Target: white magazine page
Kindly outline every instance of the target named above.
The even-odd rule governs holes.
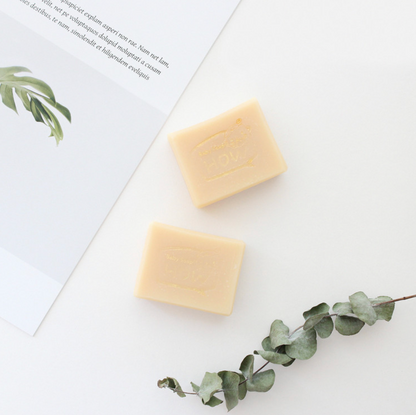
[[[66,0],[16,1],[0,1],[0,26],[3,34],[0,38],[0,84],[2,100],[0,110],[0,316],[33,335],[147,150],[189,81],[237,5],[238,0],[216,1],[175,1],[129,2],[125,0],[107,4],[92,0],[72,2]]]

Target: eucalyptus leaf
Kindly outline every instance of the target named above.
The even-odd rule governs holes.
[[[341,334],[347,336],[357,334],[362,328],[365,324],[364,322],[359,319],[355,317],[347,316],[337,316],[335,320],[335,329]]]
[[[247,384],[246,379],[243,374],[239,374],[240,382],[239,380],[238,392],[238,396],[239,400],[243,400],[246,396],[247,392]]]
[[[303,315],[304,319],[306,320],[312,316],[324,314],[328,313],[330,309],[330,306],[326,303],[320,303],[320,304],[314,307],[313,307],[309,310],[304,312]]]
[[[199,386],[192,382],[190,382],[191,385],[194,392],[197,393],[199,392],[200,388]]]
[[[253,353],[260,355],[263,359],[264,359],[269,362],[275,364],[279,364],[283,365],[288,363],[293,359],[285,354],[278,353],[273,351],[268,351],[258,350]]]
[[[158,387],[161,388],[168,388],[170,389],[179,396],[182,397],[186,397],[179,383],[175,378],[168,377],[158,381]]]
[[[333,310],[337,315],[341,316],[353,313],[351,305],[349,302],[339,302],[335,304],[334,303]]]
[[[238,404],[239,398],[239,387],[240,377],[237,373],[229,371],[222,371],[217,374],[222,380],[222,389],[223,391],[227,409],[229,411],[234,408]]]
[[[314,328],[319,337],[323,339],[327,338],[332,334],[334,327],[334,323],[331,317],[327,316],[322,319],[319,323],[314,326]]]
[[[305,332],[302,328],[291,336],[292,344],[286,346],[286,351],[287,355],[294,359],[306,360],[312,357],[315,353],[317,349],[317,342],[316,333],[313,329],[306,331]]]
[[[204,405],[208,406],[213,407],[217,406],[223,403],[223,401],[215,396],[212,396],[209,400],[208,402],[204,403]]]
[[[289,338],[289,328],[281,321],[283,320],[276,320],[272,323],[270,331],[270,336],[271,347],[274,349],[282,345],[287,345],[291,344],[291,340]]]
[[[216,406],[222,403],[223,401],[214,396],[212,396],[210,400],[209,398],[209,401],[205,403],[203,401],[204,405],[206,405],[212,407]],[[194,383],[190,381],[193,391],[198,394],[199,390],[200,392],[200,387]]]
[[[247,355],[243,360],[240,365],[239,371],[240,370],[241,371],[245,378],[250,380],[252,378],[253,374],[254,356],[252,355]]]
[[[287,363],[288,364],[284,364],[281,366],[287,367],[291,366],[295,361],[297,359],[292,359],[292,360]]]
[[[270,337],[271,336],[267,336],[267,337],[263,339],[262,344],[263,350],[268,351],[272,351],[276,350],[272,347]]]
[[[392,301],[392,298],[387,296],[378,296],[378,297],[374,299],[370,299],[371,304],[372,304],[377,316],[377,319],[380,320],[390,321],[393,315],[393,314],[395,307],[395,303],[393,303],[378,305],[377,304],[385,302]]]
[[[174,378],[165,378],[163,379],[158,381],[157,384],[159,388],[169,388],[170,386],[170,384],[169,379],[173,379]]]
[[[260,372],[254,375],[251,380],[247,381],[247,390],[257,392],[266,392],[271,389],[274,383],[275,379],[275,373],[273,369],[270,369],[263,372]]]
[[[289,335],[289,328],[280,320],[276,320],[271,324],[270,335],[263,339],[262,344],[263,350],[257,350],[253,353],[262,357],[267,361],[254,373],[254,358],[252,354],[246,356],[240,364],[240,373],[229,371],[222,371],[218,373],[206,373],[200,387],[191,382],[194,393],[199,396],[204,404],[210,406],[215,406],[224,402],[213,395],[218,392],[223,392],[228,410],[235,408],[239,401],[245,398],[247,391],[266,392],[275,384],[275,373],[272,369],[261,371],[268,363],[277,363],[287,367],[293,364],[296,359],[305,360],[313,356],[317,348],[317,334],[322,338],[329,337],[334,328],[341,334],[346,336],[358,333],[366,323],[357,316],[361,316],[371,323],[375,318],[369,310],[369,306],[373,308],[377,319],[390,321],[394,308],[394,302],[415,298],[414,295],[393,300],[385,295],[370,300],[362,291],[350,296],[350,302],[336,303],[333,308],[335,314],[329,314],[329,306],[324,302],[303,313],[305,324]],[[166,378],[158,382],[159,387],[166,387],[179,394],[185,395],[177,381],[173,378]],[[332,318],[336,314],[335,323]],[[50,118],[45,119],[50,122]]]
[[[332,319],[329,315],[330,306],[326,303],[320,303],[320,304],[303,313],[303,317],[304,317],[306,321],[303,328],[306,331],[314,327],[318,335],[322,338],[326,338],[330,336],[333,330],[333,323]]]
[[[200,388],[198,393],[202,400],[204,404],[209,402],[212,396],[221,389],[222,385],[222,379],[215,373],[206,372],[204,377],[201,383]]]
[[[361,292],[357,292],[349,297],[350,302],[354,313],[360,320],[367,324],[371,326],[377,321],[377,315],[369,299],[365,293]]]
[[[207,406],[214,407],[222,403],[223,401],[220,399],[214,396],[212,396],[208,401],[207,403],[203,402],[203,404]],[[190,382],[192,387],[193,391],[199,395],[200,388],[201,387],[192,382]]]
[[[306,331],[316,326],[324,317],[328,316],[328,314],[326,311],[325,313],[313,315],[309,317],[308,317],[303,326],[303,330]]]

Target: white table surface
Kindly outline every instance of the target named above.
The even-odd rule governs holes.
[[[317,0],[313,1],[243,0],[208,55],[33,339],[5,321],[0,319],[0,414],[5,415],[105,415],[226,413],[225,405],[215,408],[204,407],[195,396],[182,399],[156,386],[157,380],[169,375],[177,378],[188,391],[190,380],[199,384],[206,371],[238,370],[241,360],[259,346],[274,319],[281,319],[293,329],[303,322],[302,312],[323,301],[332,305],[360,289],[370,296],[387,295],[395,298],[415,294],[416,188],[416,4],[413,0]],[[309,361],[298,361],[289,368],[276,367],[276,385],[267,393],[251,393],[233,410],[233,414],[271,413],[291,415],[310,414],[414,414],[416,317],[416,300],[398,303],[392,321],[365,327],[357,336],[343,337],[336,332],[328,339],[319,341],[317,354]],[[252,97],[257,97],[289,167],[285,174],[204,209],[194,208],[167,139],[167,134],[218,114]],[[247,243],[233,314],[226,317],[134,298],[133,289],[149,222],[153,220],[189,229],[241,239]]]

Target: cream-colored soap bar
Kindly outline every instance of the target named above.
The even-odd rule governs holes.
[[[252,99],[214,118],[169,135],[169,140],[195,206],[200,208],[220,200],[272,178],[287,170],[287,166],[281,154],[257,100]]]
[[[169,303],[224,315],[230,315],[232,311],[245,245],[243,241],[183,229],[154,222],[150,225],[134,293],[137,297]]]

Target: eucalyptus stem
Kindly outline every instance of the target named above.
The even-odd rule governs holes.
[[[400,301],[404,301],[409,299],[416,298],[416,293],[415,295],[407,296],[391,300],[383,302],[376,304],[373,305],[373,307],[381,306],[382,305],[394,303]]]
[[[376,307],[397,302],[406,300],[411,299],[416,297],[416,293],[415,295],[407,296],[396,299],[391,300],[374,304],[371,306]],[[253,376],[258,373],[266,367],[270,362],[268,361],[264,364],[258,369],[253,373]],[[292,333],[292,335],[296,332],[303,328],[305,324],[304,324],[296,328]],[[328,316],[329,317],[335,317],[339,315],[337,313],[333,313]],[[247,382],[248,378],[238,384],[241,385],[246,382]]]
[[[362,292],[357,292],[349,297],[349,302],[337,303],[332,307],[333,312],[329,313],[330,308],[328,304],[322,303],[303,313],[305,323],[290,333],[289,328],[280,320],[276,320],[272,323],[269,336],[264,339],[262,343],[263,350],[257,350],[253,352],[267,361],[258,369],[254,372],[254,354],[247,355],[243,360],[240,366],[240,372],[226,371],[215,373],[206,372],[200,387],[191,382],[194,392],[184,392],[176,379],[168,377],[158,382],[159,387],[169,389],[181,397],[188,395],[196,395],[200,397],[204,405],[216,406],[224,402],[215,396],[219,393],[223,393],[228,411],[232,409],[245,397],[247,392],[266,392],[274,385],[275,374],[273,369],[264,370],[270,363],[282,365],[288,367],[296,360],[306,360],[312,357],[317,349],[317,336],[324,339],[330,336],[335,328],[341,335],[350,336],[358,333],[365,324],[371,326],[379,320],[391,321],[396,302],[416,298],[416,294],[395,299],[385,296],[370,299]]]
[[[258,369],[254,372],[253,371],[253,376],[262,371],[270,362],[268,361],[265,363]],[[239,385],[244,384],[242,383],[247,382],[248,379],[243,380],[245,381],[239,383]]]
[[[196,392],[191,392],[183,391],[178,388],[171,388],[172,391],[176,393],[182,393],[188,395],[198,395],[198,393]],[[220,392],[219,390],[218,392]]]

